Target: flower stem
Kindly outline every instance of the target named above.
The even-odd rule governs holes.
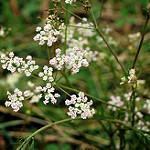
[[[103,100],[91,95],[84,92],[87,97],[88,95],[88,97],[96,100],[102,103],[102,104],[109,105],[110,105],[119,109],[123,111],[126,111],[126,109],[122,108],[112,104],[110,104],[107,102]],[[78,92],[77,93],[81,91],[76,89],[75,89],[71,87],[70,87],[60,84],[57,83],[56,86],[61,87],[65,89],[67,89],[74,92]]]
[[[72,118],[68,118],[63,120],[61,120],[53,123],[47,124],[49,125],[44,126],[33,133],[28,137],[24,140],[24,141],[17,149],[17,150],[21,150],[24,145],[28,142],[30,141],[28,140],[31,140],[34,136],[47,129],[55,125],[70,121],[74,120]]]
[[[135,68],[136,63],[140,52],[141,50],[141,48],[143,44],[144,38],[146,34],[146,27],[147,27],[150,16],[149,12],[148,14],[147,12],[147,16],[143,30],[141,39],[139,45],[139,46],[136,53],[132,66],[132,68]]]
[[[65,22],[65,50],[64,50],[66,54],[67,42],[67,37],[68,23],[68,11],[66,11]],[[68,5],[66,5],[66,10],[68,10]]]
[[[104,36],[101,32],[98,27],[97,22],[95,18],[92,10],[90,11],[93,21],[93,23],[95,27],[95,29],[101,38],[102,38],[108,49],[114,57],[117,62],[120,66],[122,70],[123,71],[125,76],[127,76],[126,70],[125,69],[121,62],[119,60],[116,53],[115,52],[111,47],[107,41]]]
[[[131,101],[131,125],[134,126],[135,118],[135,92],[136,88],[132,86],[132,90]]]

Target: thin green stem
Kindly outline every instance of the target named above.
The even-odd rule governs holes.
[[[97,22],[95,18],[92,10],[90,11],[91,15],[92,19],[93,19],[93,23],[95,27],[95,29],[101,38],[102,38],[108,49],[114,57],[117,62],[120,66],[125,76],[127,76],[126,70],[125,69],[121,62],[119,60],[116,53],[115,52],[111,47],[101,32],[98,27]]]
[[[71,86],[71,84],[65,72],[61,71],[62,76],[65,78],[67,84]]]
[[[0,129],[12,126],[20,125],[26,123],[22,120],[13,120],[15,121],[11,121],[5,122],[0,124],[0,128],[2,128]]]
[[[135,120],[135,93],[136,87],[133,87],[132,85],[132,89],[131,102],[131,125],[134,126]]]
[[[126,111],[126,109],[122,108],[112,104],[110,104],[107,102],[98,98],[86,93],[84,94],[90,98],[94,99],[102,103],[102,104],[109,105],[110,105],[119,109],[123,111]],[[77,92],[77,93],[81,91],[70,87],[64,86],[66,85],[58,84],[57,82],[56,86],[61,87],[68,90],[75,92]]]
[[[59,89],[67,95],[70,96],[70,94],[60,87],[58,87]]]
[[[81,20],[83,20],[81,17],[75,14],[69,10],[64,7],[61,8],[68,12],[72,15]]]
[[[108,43],[104,36],[103,35],[97,27],[96,30],[97,32],[103,40],[107,46],[107,47],[111,53],[114,57],[117,62],[120,66],[120,67],[122,70],[125,76],[127,76],[126,70],[125,69],[121,62],[119,60],[116,53],[115,52]]]
[[[17,150],[21,150],[24,145],[30,140],[31,140],[31,138],[43,131],[46,130],[51,127],[58,124],[64,123],[70,121],[74,120],[72,118],[68,118],[63,120],[62,120],[52,123],[51,123],[47,125],[42,127],[33,133],[28,137],[24,140],[24,141],[17,149]]]
[[[33,74],[31,74],[31,76],[37,79],[42,79],[40,77]]]
[[[141,48],[143,44],[144,38],[146,34],[146,27],[147,27],[150,16],[149,12],[148,14],[147,12],[147,16],[143,30],[141,38],[138,49],[137,50],[134,60],[132,66],[132,68],[135,68],[136,63],[140,52],[141,50]]]
[[[67,42],[67,36],[68,22],[68,11],[66,11],[65,22],[65,50],[64,50],[66,54]],[[66,10],[68,10],[68,5],[66,5]]]
[[[56,83],[60,81],[63,77],[63,76],[59,77],[55,82]]]

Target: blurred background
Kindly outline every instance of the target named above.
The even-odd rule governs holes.
[[[40,47],[33,39],[35,33],[35,29],[48,15],[48,11],[53,5],[51,0],[0,0],[0,52],[13,51],[17,55],[23,57],[31,54],[40,65],[47,64],[47,55],[45,47]],[[10,109],[4,106],[7,90],[11,90],[17,87],[24,90],[29,79],[22,75],[17,74],[11,75],[9,72],[5,71],[0,67],[0,150],[11,149],[15,149],[21,143],[24,138],[41,127],[47,124],[47,122],[60,120],[67,118],[64,105],[61,101],[55,106],[52,105],[44,106],[42,102],[34,105],[26,103],[23,109],[19,112],[14,112]],[[134,57],[139,41],[138,32],[140,32],[145,21],[145,13],[144,8],[148,7],[148,0],[92,0],[92,8],[99,25],[102,27],[108,27],[112,29],[112,31],[109,36],[118,44],[112,46],[115,48],[120,60],[122,61],[127,69],[131,68],[131,63]],[[28,149],[51,150],[91,149],[110,149],[110,139],[100,121],[99,115],[107,114],[104,107],[99,103],[95,101],[95,105],[97,112],[94,119],[83,121],[75,121],[61,125],[53,126],[52,129],[42,133],[37,136],[32,140]],[[76,89],[82,89],[93,96],[100,97],[107,100],[111,94],[125,93],[126,89],[120,87],[119,83],[122,76],[114,59],[106,49],[108,49],[102,45],[98,45],[93,42],[91,46],[94,50],[98,50],[104,57],[97,64],[93,64],[89,69],[82,69],[77,75],[68,77],[69,79]],[[143,97],[149,98],[150,73],[150,63],[149,59],[150,45],[150,26],[148,26],[147,33],[137,65],[140,79],[144,80],[145,83],[140,92]],[[69,6],[71,11],[81,17],[85,17],[90,18],[86,12],[80,4],[77,4],[73,6]],[[137,38],[130,40],[129,35],[132,34],[137,34]],[[30,81],[39,82],[38,80],[31,77]],[[107,123],[105,124],[111,130],[112,126]],[[144,149],[142,145],[138,145],[140,149]],[[62,15],[62,19],[66,17]],[[62,94],[64,99],[66,96]]]

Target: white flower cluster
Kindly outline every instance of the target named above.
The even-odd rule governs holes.
[[[87,18],[82,18],[82,22],[80,22],[76,24],[76,28],[79,34],[85,37],[91,37],[95,35],[94,28],[94,26],[92,22],[88,22]]]
[[[48,104],[50,100],[52,104],[55,104],[57,102],[57,98],[61,96],[57,93],[55,93],[55,89],[52,85],[51,83],[46,83],[46,85],[42,87],[43,86],[39,86],[35,88],[40,92],[43,93],[45,100],[43,102],[44,104]]]
[[[110,33],[112,32],[112,28],[111,28],[107,26],[108,27],[102,28],[103,34],[105,34],[105,37],[107,41],[110,45],[117,46],[119,44],[118,41],[115,40],[113,36],[112,38],[112,35]],[[104,47],[108,47],[107,46],[103,41],[102,36],[101,38],[98,34],[96,37],[97,44],[98,42],[102,48]]]
[[[112,104],[108,106],[108,110],[109,109],[113,111],[116,111],[118,109],[115,107],[114,106],[121,107],[124,105],[124,102],[122,101],[120,96],[111,96],[110,99],[111,100],[107,103]],[[113,106],[111,105],[115,105]]]
[[[43,68],[43,72],[41,72],[39,73],[39,77],[40,77],[45,81],[53,82],[54,80],[54,79],[52,75],[53,74],[52,71],[53,73],[53,68],[51,67],[49,67],[45,65]]]
[[[136,73],[135,69],[131,69],[129,70],[128,83],[136,83],[137,81]]]
[[[140,81],[139,79],[138,81],[136,74],[136,70],[134,69],[130,69],[128,75],[127,79],[124,75],[121,79],[120,85],[122,85],[126,83],[133,84],[139,83]]]
[[[23,102],[26,98],[26,100],[29,99],[31,100],[28,102],[32,103],[36,103],[39,102],[40,98],[41,100],[42,95],[38,90],[33,83],[29,82],[28,83],[28,87],[29,89],[22,92],[23,91],[20,91],[17,87],[12,94],[8,91],[7,93],[8,97],[8,99],[5,103],[6,107],[7,107],[11,106],[14,111],[18,111],[23,105]]]
[[[46,85],[42,87],[42,86],[37,87],[37,91],[44,93],[45,96],[43,97],[45,97],[44,104],[50,103],[49,102],[50,99],[51,103],[55,104],[57,101],[56,97],[57,98],[61,96],[57,93],[55,93],[55,89],[52,84],[53,80],[54,82],[53,73],[53,68],[51,67],[49,67],[45,65],[43,68],[43,72],[41,72],[39,73],[39,77],[40,77],[45,81],[47,81]]]
[[[150,116],[150,99],[147,99],[144,104],[143,109],[145,109]]]
[[[14,91],[14,92],[12,95],[9,91],[8,93],[7,91],[8,99],[5,103],[6,108],[7,107],[11,106],[14,111],[16,112],[23,106],[22,101],[24,101],[26,96],[25,96],[23,92],[16,88]]]
[[[131,34],[128,35],[128,37],[130,42],[132,43],[136,41],[138,41],[139,37],[140,39],[141,33],[139,32]]]
[[[150,114],[149,109],[150,111],[150,101],[148,98],[144,104],[143,106],[142,103],[142,102],[140,97],[136,97],[135,100],[135,115],[136,127],[139,129],[141,129],[149,132],[150,126],[150,122],[145,120],[144,121],[144,116],[141,111],[145,111],[149,114]],[[131,95],[132,94],[130,91],[129,93],[125,93],[122,98],[123,99],[125,100],[123,101],[122,101],[120,96],[112,96],[110,97],[111,99],[108,103],[119,107],[126,108],[126,105],[124,104],[130,103]],[[129,122],[130,120],[130,116],[128,111],[125,112],[124,121]],[[117,110],[116,107],[114,107],[110,105],[109,107],[108,105],[108,109],[112,109],[110,110],[115,111]]]
[[[135,111],[135,118],[136,124],[135,125],[137,129],[143,130],[149,132],[150,130],[150,122],[145,120],[144,121],[144,116],[137,108],[136,106]],[[124,121],[128,122],[129,120],[129,115],[130,117],[129,113],[126,112],[125,114],[125,118]]]
[[[135,109],[135,120],[137,121],[136,126],[138,129],[143,130],[149,132],[150,130],[150,122],[145,120],[144,119],[144,115],[139,111],[138,110],[137,106]]]
[[[30,99],[29,103],[35,103],[39,102],[39,101],[42,97],[43,95],[45,99],[43,102],[45,104],[49,103],[50,100],[51,102],[51,103],[55,104],[57,102],[57,98],[61,96],[57,93],[53,93],[55,92],[55,88],[54,87],[53,88],[51,83],[46,83],[46,85],[42,87],[42,86],[33,87],[36,89],[28,90],[27,90],[23,92],[16,88],[14,91],[14,92],[12,95],[9,91],[8,93],[7,91],[8,99],[5,103],[6,107],[7,107],[11,106],[13,110],[17,112],[22,106],[23,108],[23,101],[26,99]]]
[[[76,47],[69,49],[66,50],[66,54],[62,54],[61,50],[60,49],[56,49],[56,57],[55,57],[50,60],[50,64],[54,67],[59,70],[63,70],[61,69],[66,68],[70,70],[71,70],[72,75],[73,74],[78,73],[80,68],[83,67],[88,67],[90,62],[96,60],[96,52],[89,51],[89,52],[85,50],[79,49]]]
[[[48,47],[52,46],[52,44],[58,40],[58,36],[60,35],[60,31],[63,26],[63,24],[62,22],[56,30],[54,23],[54,20],[53,20],[55,16],[54,15],[50,15],[52,16],[49,16],[49,18],[47,18],[46,22],[43,28],[39,26],[39,27],[36,28],[36,32],[37,32],[36,36],[33,37],[34,41],[39,41],[39,45],[44,45],[46,43]],[[57,18],[57,21],[59,21],[59,18]]]
[[[69,110],[67,114],[72,118],[74,119],[79,116],[83,119],[86,119],[92,117],[95,113],[95,111],[92,107],[91,109],[91,104],[92,106],[93,102],[92,100],[88,101],[88,99],[83,92],[79,92],[78,95],[79,96],[73,95],[71,95],[71,99],[69,101],[68,98],[65,102],[66,105],[69,106],[68,109]]]
[[[139,120],[137,123],[137,125],[136,125],[138,129],[143,130],[149,132],[150,132],[150,122],[148,121]]]
[[[73,4],[71,3],[76,2],[76,0],[65,0],[65,3],[69,4]]]
[[[116,111],[117,110],[117,107],[122,107],[122,108],[126,108],[125,104],[127,103],[131,103],[129,101],[131,100],[131,96],[132,92],[128,92],[130,93],[126,93],[122,96],[124,97],[118,96],[113,96],[115,95],[111,96],[110,95],[110,100],[107,102],[111,105],[108,105],[108,109],[113,110],[111,111]],[[136,97],[135,100],[136,102],[140,101],[140,97]],[[114,106],[110,106],[113,105],[114,105]],[[115,106],[116,106],[117,106],[116,108]]]
[[[66,29],[66,28],[63,29],[61,33],[61,37],[62,37],[61,41],[64,42],[65,42],[66,39],[67,41],[67,46],[70,48],[77,47],[83,49],[87,48],[88,46],[89,39],[88,38],[93,36],[95,35],[93,23],[87,21],[87,18],[83,18],[81,22],[76,23],[74,17],[71,17],[69,23],[68,27],[67,28],[67,39],[66,37],[66,33],[65,35]]]
[[[124,96],[125,100],[128,101],[131,99],[132,92],[128,92],[130,93],[125,93]]]
[[[13,52],[11,52],[7,55],[3,53],[1,53],[0,57],[0,61],[2,65],[2,68],[5,69],[9,70],[12,73],[16,72],[16,71],[20,73],[25,73],[26,76],[30,76],[33,71],[39,68],[38,64],[37,66],[34,60],[32,60],[32,56],[27,56],[25,60],[22,58],[15,56]]]
[[[67,27],[67,35],[64,33],[66,33],[66,29],[62,30],[61,35],[62,39],[61,37],[62,44],[64,42],[66,42],[67,45],[66,54],[62,55],[61,54],[60,50],[58,50],[58,56],[56,51],[56,58],[55,56],[53,60],[52,58],[52,64],[55,64],[54,67],[60,70],[64,67],[68,69],[70,69],[73,74],[77,73],[82,66],[85,67],[89,66],[89,63],[92,61],[96,61],[99,55],[100,54],[96,51],[91,51],[90,47],[89,46],[89,39],[93,37],[96,34],[94,30],[94,26],[93,23],[89,22],[88,22],[87,18],[83,18],[81,22],[76,22],[74,17],[71,17],[69,23],[69,24]],[[64,65],[65,63],[65,67]]]

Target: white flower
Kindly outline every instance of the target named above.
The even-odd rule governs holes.
[[[65,3],[69,4],[73,4],[71,3],[76,2],[76,0],[65,0]]]
[[[39,86],[35,88],[37,89],[35,89],[38,93],[42,93],[45,99],[43,102],[45,104],[49,103],[50,100],[52,104],[55,104],[57,102],[57,98],[61,96],[57,93],[55,93],[55,89],[52,84],[54,80],[53,75],[53,68],[51,67],[49,67],[45,65],[43,68],[43,72],[41,72],[39,73],[39,77],[40,77],[45,81],[47,81],[45,85],[43,86]]]
[[[38,32],[42,30],[42,28],[40,27],[36,27],[36,32]]]
[[[31,56],[27,56],[25,60],[22,58],[15,56],[13,52],[11,52],[7,55],[3,53],[1,53],[0,57],[0,61],[2,65],[2,68],[5,69],[9,70],[12,73],[17,72],[21,73],[25,73],[26,76],[30,76],[33,71],[39,68],[38,64],[37,66],[34,60],[33,61]]]
[[[27,97],[31,97],[33,94],[34,93],[29,90],[25,90],[27,91],[24,91],[24,96]]]
[[[77,23],[76,26],[77,26],[77,30],[79,33],[81,35],[85,37],[91,37],[95,34],[94,30],[94,26],[92,22],[88,22],[87,18],[82,18],[82,22]]]
[[[92,107],[91,109],[91,104],[92,106],[93,102],[92,100],[88,101],[88,99],[84,94],[83,92],[79,92],[78,95],[79,96],[73,95],[71,95],[71,99],[70,100],[66,99],[65,103],[68,107],[69,105],[68,109],[69,111],[67,113],[70,117],[74,119],[78,116],[79,116],[83,119],[86,119],[92,117],[95,113],[95,111]]]
[[[133,43],[133,42],[138,41],[139,37],[140,39],[141,33],[139,32],[131,34],[128,35],[129,41]]]
[[[50,84],[52,83],[47,83],[45,86],[41,87],[41,92],[45,93],[44,94],[45,101],[44,99],[43,103],[45,104],[49,103],[50,100],[52,104],[55,104],[57,102],[57,98],[61,96],[57,93],[55,93],[55,88]]]
[[[148,121],[139,120],[136,125],[138,129],[143,130],[149,132],[150,130],[150,122]]]
[[[124,96],[127,102],[128,101],[131,99],[132,92],[128,92],[130,93],[125,93]]]
[[[41,72],[39,73],[39,77],[43,77],[41,78],[45,81],[53,82],[54,80],[53,75],[52,77],[53,68],[51,67],[49,67],[45,65],[43,68],[43,72]]]
[[[131,69],[129,70],[128,83],[136,83],[137,81],[136,73],[135,69]]]
[[[36,30],[37,34],[35,35],[33,39],[35,40],[33,41],[38,41],[39,43],[39,45],[44,45],[46,43],[48,47],[52,46],[53,43],[57,41],[60,34],[60,31],[63,25],[64,24],[60,24],[60,26],[56,29],[53,22],[55,20],[52,20],[56,17],[54,15],[50,15],[52,16],[48,16],[50,17],[46,19],[46,23],[45,23],[44,27],[37,27]],[[58,18],[57,22],[59,20]]]
[[[149,115],[150,113],[150,99],[147,99],[144,104],[143,108],[146,110]]]
[[[127,83],[133,84],[138,83],[137,77],[136,74],[136,70],[134,69],[130,69],[129,72],[127,79],[126,78],[125,76],[121,78],[120,86],[121,85],[126,83],[127,80]]]
[[[30,103],[35,103],[39,102],[40,98],[41,100],[42,94],[37,94],[39,95],[35,95],[31,98]]]
[[[95,55],[97,54],[92,53],[92,51],[89,53],[88,51],[80,49],[76,47],[69,49],[66,50],[66,54],[61,54],[61,50],[60,49],[56,49],[56,57],[52,58],[49,63],[54,67],[59,70],[63,70],[61,69],[65,68],[71,71],[72,74],[78,73],[81,67],[88,67],[90,62],[93,60],[93,61],[96,60],[96,56]]]
[[[17,112],[22,106],[23,106],[22,101],[24,101],[26,96],[24,96],[23,92],[16,88],[14,91],[14,92],[12,95],[9,91],[8,93],[7,91],[8,99],[5,103],[5,106],[7,107],[11,106],[9,107],[12,107],[13,110]]]
[[[108,106],[108,110],[109,109],[113,111],[116,111],[117,109],[115,106],[119,107],[123,107],[124,103],[121,99],[120,96],[111,96],[109,101],[107,102],[111,105]],[[112,106],[113,104],[114,106]]]
[[[76,23],[74,17],[71,17],[69,23],[68,27],[67,28],[67,39],[66,36],[66,28],[63,28],[63,30],[61,30],[61,38],[62,36],[61,41],[63,42],[67,42],[67,46],[70,48],[77,47],[81,49],[85,49],[85,47],[88,47],[89,43],[89,37],[93,37],[94,36],[96,32],[94,30],[94,25],[90,22],[87,21],[87,18],[83,18],[81,22]],[[75,35],[80,34],[77,36]]]

